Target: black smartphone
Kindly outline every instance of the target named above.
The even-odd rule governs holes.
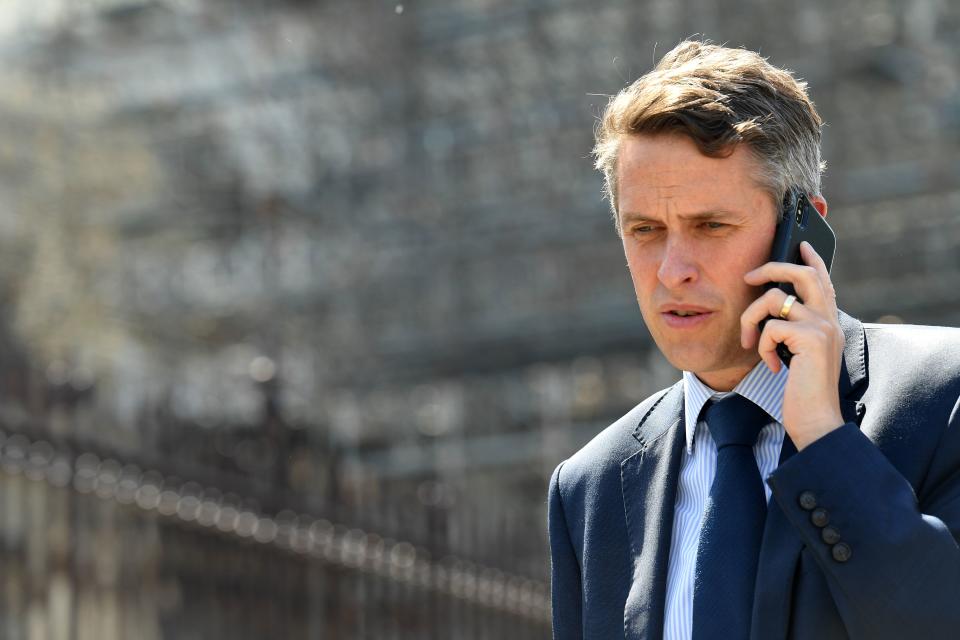
[[[776,227],[770,261],[804,264],[800,254],[800,244],[804,241],[808,241],[824,261],[829,272],[831,268],[836,248],[836,236],[824,217],[817,211],[808,198],[799,188],[794,187],[788,190],[782,203],[780,221]],[[782,361],[789,366],[792,355],[783,343],[777,345],[777,352]],[[797,295],[791,283],[769,283],[764,289],[778,287],[789,295]],[[759,325],[762,332],[766,320]],[[798,296],[798,301],[803,302]]]

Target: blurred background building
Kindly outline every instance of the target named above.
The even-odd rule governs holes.
[[[960,325],[960,5],[949,0],[762,1],[646,0],[594,4],[538,0],[342,0],[8,0],[0,6],[0,571],[0,639],[61,640],[260,638],[545,638],[550,636],[545,488],[554,466],[648,394],[678,378],[646,336],[590,155],[593,124],[610,94],[649,69],[661,54],[690,33],[758,50],[806,79],[825,121],[826,194],[839,243],[834,271],[841,307],[865,320]]]

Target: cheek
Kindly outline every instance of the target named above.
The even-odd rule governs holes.
[[[657,265],[653,262],[635,255],[627,254],[627,265],[633,285],[636,291],[649,293],[652,287],[656,287],[656,281]]]
[[[636,282],[640,267],[638,257],[635,251],[625,244],[624,245],[624,254],[626,259],[627,267],[633,280]]]
[[[635,245],[624,243],[623,246],[628,268],[635,280],[640,279],[646,274],[652,273],[656,274],[656,265],[654,260],[650,251],[643,251]]]
[[[727,248],[726,255],[732,270],[737,269],[741,283],[744,274],[768,262],[771,254],[774,228],[751,231],[740,241]]]
[[[755,247],[753,252],[745,252],[743,268],[745,273],[769,262],[771,253],[771,246],[765,243]]]
[[[745,306],[761,295],[765,289],[761,286],[748,285],[743,278],[745,274],[767,262],[769,257],[769,252],[765,250],[757,250],[747,253],[741,253],[738,260],[733,264],[727,274],[727,280],[730,284],[731,290],[736,291],[741,299],[745,301]]]

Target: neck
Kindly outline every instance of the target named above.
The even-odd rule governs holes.
[[[693,372],[698,379],[713,390],[723,392],[732,391],[755,366],[756,362],[748,366],[742,366],[721,370],[705,372]]]

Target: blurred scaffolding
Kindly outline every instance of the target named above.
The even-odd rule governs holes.
[[[553,466],[638,401],[677,378],[646,337],[589,154],[593,121],[608,95],[649,68],[654,58],[690,32],[754,48],[807,79],[825,120],[826,194],[840,242],[834,275],[842,307],[866,320],[960,324],[960,6],[944,0],[742,3],[723,13],[709,0],[652,0],[595,7],[557,0],[355,1],[257,0],[11,0],[0,6],[0,300],[0,638],[87,640],[178,638],[544,638],[550,636],[544,489]]]

